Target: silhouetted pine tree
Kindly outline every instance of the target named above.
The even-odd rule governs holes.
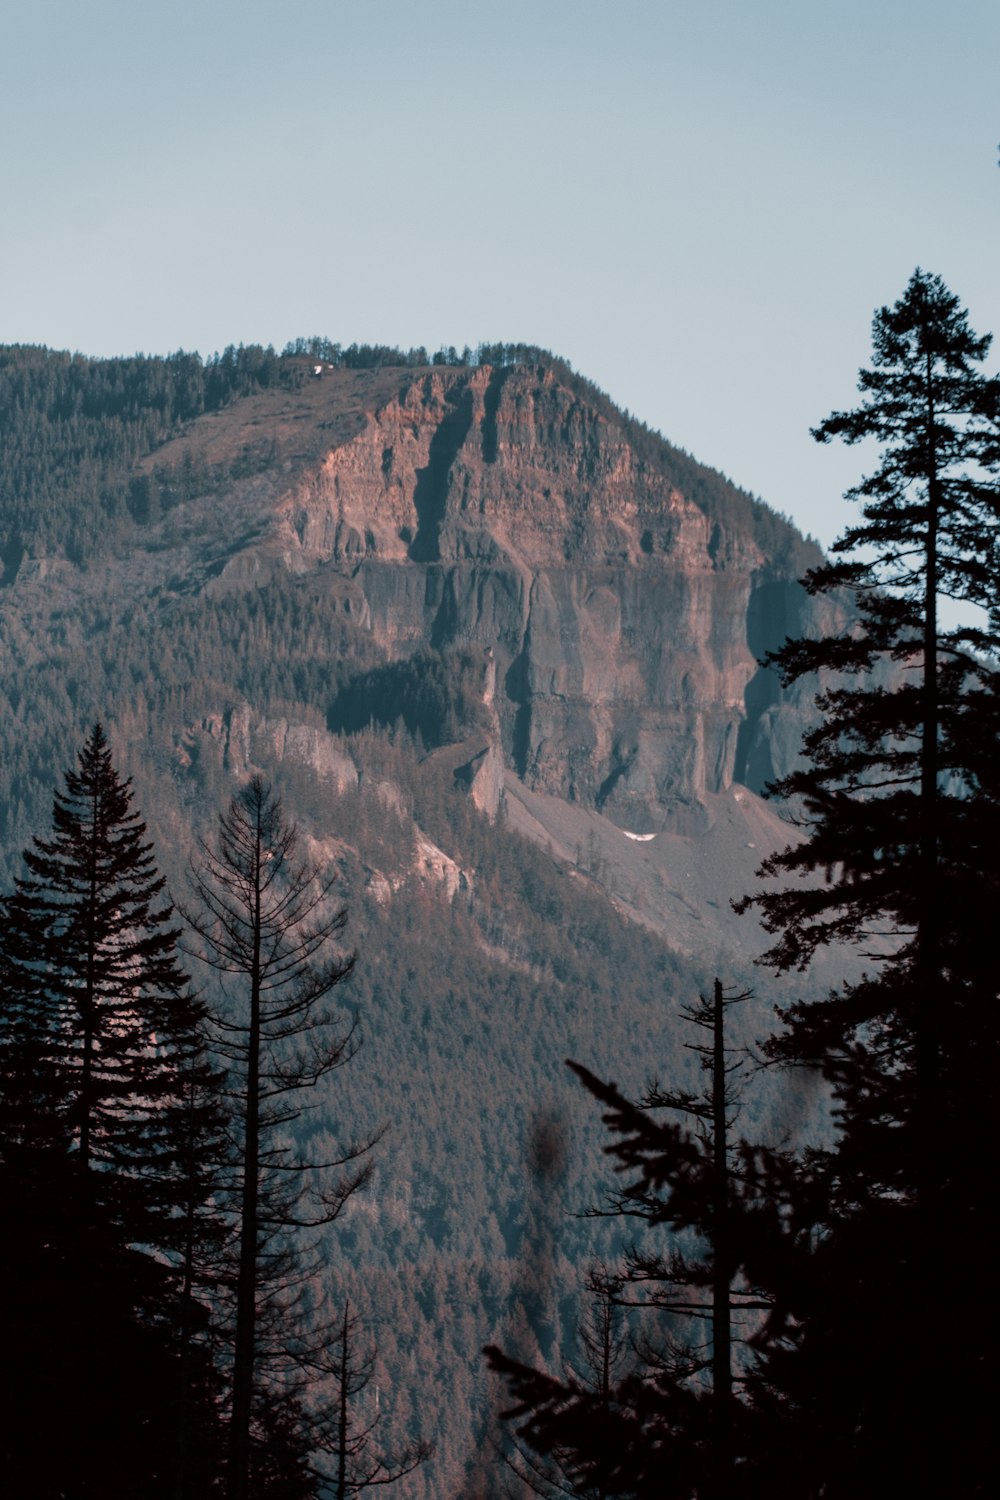
[[[184,1208],[190,1191],[189,1168],[180,1161],[191,1135],[190,1090],[209,1087],[211,1073],[204,1054],[204,1008],[193,995],[176,953],[178,933],[140,816],[132,809],[130,784],[118,776],[101,726],[96,724],[79,755],[78,769],[65,774],[65,791],[54,796],[52,837],[36,840],[23,856],[27,872],[4,905],[3,961],[8,1000],[3,1030],[4,1075],[27,1059],[37,1106],[8,1121],[10,1141],[32,1131],[59,1135],[87,1184],[87,1193],[118,1221],[126,1242],[174,1251],[184,1241]],[[207,1128],[214,1105],[204,1101],[198,1134]]]
[[[544,1462],[556,1461],[569,1493],[590,1497],[630,1496],[641,1500],[735,1495],[734,1462],[746,1445],[747,1412],[734,1396],[733,1323],[746,1339],[772,1305],[769,1291],[754,1280],[755,1262],[771,1263],[760,1255],[762,1210],[773,1219],[756,1150],[729,1137],[744,1051],[726,1046],[725,1009],[747,998],[745,992],[727,999],[718,980],[711,998],[681,1015],[711,1034],[711,1044],[694,1044],[710,1081],[701,1093],[651,1087],[640,1101],[628,1100],[615,1085],[602,1082],[579,1064],[569,1064],[586,1088],[606,1107],[602,1117],[615,1139],[606,1149],[627,1181],[595,1214],[630,1219],[658,1232],[651,1249],[647,1241],[629,1250],[618,1273],[604,1279],[603,1292],[613,1304],[640,1309],[649,1325],[638,1345],[643,1361],[614,1383],[554,1378],[509,1358],[493,1347],[486,1350],[491,1367],[505,1376],[517,1403],[505,1416],[518,1422],[517,1435]],[[677,1330],[692,1323],[699,1332],[681,1336]]]
[[[855,600],[861,624],[843,638],[790,642],[772,658],[788,683],[811,671],[844,674],[819,699],[823,722],[806,738],[806,763],[774,788],[804,807],[808,838],[765,863],[767,876],[821,874],[822,882],[795,883],[751,897],[778,941],[764,960],[781,969],[804,968],[819,946],[843,940],[868,950],[871,973],[822,1002],[794,1004],[768,1050],[775,1059],[819,1066],[833,1085],[841,1130],[835,1149],[811,1155],[809,1201],[799,1205],[799,1244],[810,1248],[783,1282],[784,1336],[774,1344],[769,1368],[793,1426],[775,1448],[790,1457],[782,1492],[834,1496],[877,1491],[977,1494],[989,1471],[982,1423],[987,1404],[986,1372],[997,1337],[990,1259],[984,1237],[998,1142],[990,1101],[998,1062],[997,981],[992,929],[1000,890],[1000,802],[995,761],[1000,653],[1000,489],[997,477],[1000,382],[978,371],[991,340],[971,333],[964,310],[939,279],[917,270],[899,302],[875,314],[873,369],[860,372],[861,406],[832,416],[814,434],[820,441],[873,439],[882,447],[880,467],[847,495],[862,502],[862,518],[833,547],[842,559],[806,575],[810,592],[846,590]],[[981,607],[977,621],[946,627],[940,615],[941,597]],[[956,1273],[964,1284],[961,1309],[942,1290]]]
[[[211,1189],[206,1173],[192,1174],[190,1156],[215,1150],[221,1129],[201,1032],[202,1013],[177,962],[171,912],[128,786],[116,773],[102,728],[95,726],[55,801],[52,834],[25,852],[26,873],[4,905],[0,953],[0,1182],[11,1227],[3,1238],[3,1285],[10,1304],[3,1349],[14,1392],[4,1407],[7,1470],[37,1494],[177,1494],[177,1443],[182,1427],[197,1435],[199,1484],[211,1469],[214,1426],[209,1355],[185,1356],[193,1290],[184,1263],[218,1228],[205,1205]],[[192,1086],[206,1094],[196,1114],[189,1109]],[[43,1421],[52,1441],[40,1447],[36,1436]]]
[[[228,1063],[228,1088],[236,1103],[236,1180],[232,1190],[239,1258],[231,1280],[232,1322],[231,1390],[226,1491],[230,1500],[273,1491],[264,1474],[275,1447],[268,1423],[279,1410],[288,1440],[291,1467],[298,1475],[315,1443],[308,1412],[308,1389],[328,1366],[325,1356],[333,1330],[309,1327],[306,1284],[317,1267],[318,1232],[336,1218],[347,1198],[368,1179],[370,1141],[349,1143],[335,1162],[302,1161],[286,1133],[308,1105],[308,1090],[353,1056],[357,1043],[355,1024],[331,1007],[328,996],[352,971],[354,960],[335,948],[346,922],[346,910],[330,905],[335,877],[296,857],[298,833],[285,819],[279,799],[259,776],[253,778],[220,817],[215,845],[203,844],[203,862],[193,877],[198,908],[185,913],[197,940],[196,955],[228,980],[227,1002],[212,1018],[216,1049]]]
[[[621,1285],[604,1267],[594,1267],[587,1281],[592,1300],[576,1330],[578,1357],[564,1372],[561,1391],[576,1390],[584,1393],[589,1410],[587,1446],[592,1449],[610,1448],[615,1425],[617,1392],[627,1370],[637,1366],[622,1313],[614,1299]],[[498,1454],[510,1477],[505,1476],[503,1492],[512,1499],[528,1493],[550,1500],[569,1494],[583,1500],[609,1500],[603,1463],[580,1480],[579,1465],[577,1446],[565,1447],[558,1441],[538,1452],[530,1443],[513,1436]],[[521,1397],[532,1392],[544,1408],[550,1393],[547,1378],[527,1365],[491,1351],[491,1356]],[[525,1414],[534,1406],[525,1405]]]

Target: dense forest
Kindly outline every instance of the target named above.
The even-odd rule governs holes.
[[[1000,381],[980,372],[988,348],[941,280],[917,271],[897,305],[879,311],[859,408],[828,417],[818,439],[875,440],[881,463],[851,494],[861,511],[827,563],[782,520],[626,417],[553,356],[522,346],[411,352],[301,340],[285,349],[101,361],[19,347],[0,352],[3,580],[36,579],[61,601],[40,643],[27,615],[3,614],[0,990],[0,1194],[5,1205],[2,1465],[17,1494],[337,1498],[389,1484],[399,1496],[725,1497],[987,1492],[993,1322],[988,1234],[998,1040],[990,926],[997,890],[997,525],[1000,520]],[[819,681],[823,690],[802,762],[773,791],[797,807],[807,835],[770,859],[746,901],[775,939],[762,967],[681,954],[613,909],[592,858],[569,863],[477,807],[456,769],[487,728],[478,657],[429,643],[390,661],[325,576],[283,573],[225,593],[170,584],[148,607],[79,585],[98,558],[124,556],[188,498],[226,497],[234,463],[168,466],[157,455],[185,425],[272,386],[309,382],[317,365],[392,379],[412,368],[548,361],[716,524],[746,524],[765,553],[803,571],[809,594],[854,597],[858,628],[833,638],[789,641],[771,662],[786,683]],[[272,738],[297,726],[322,757],[275,757],[264,777],[237,751],[248,703]],[[875,955],[830,993],[808,979],[810,959],[829,947]],[[246,477],[274,461],[265,432],[237,460]],[[976,605],[975,624],[943,625],[940,598]]]

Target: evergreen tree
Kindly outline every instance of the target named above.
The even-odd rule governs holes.
[[[239,1262],[234,1272],[231,1392],[227,1470],[228,1500],[272,1492],[265,1475],[269,1415],[280,1409],[297,1473],[314,1445],[307,1409],[310,1384],[324,1368],[325,1330],[307,1328],[303,1318],[304,1287],[316,1266],[317,1232],[336,1218],[347,1198],[368,1179],[371,1141],[348,1144],[339,1160],[321,1163],[302,1160],[286,1133],[307,1106],[307,1091],[351,1058],[357,1045],[355,1026],[330,1006],[328,996],[350,974],[355,960],[336,951],[347,911],[330,906],[335,876],[296,858],[298,832],[285,819],[279,799],[260,777],[254,777],[220,817],[215,846],[203,845],[203,863],[193,877],[199,908],[186,913],[202,960],[234,983],[213,1019],[217,1048],[229,1065],[229,1089],[236,1102],[238,1145],[235,1190]]]
[[[8,1375],[18,1371],[14,1399],[5,1404],[7,1474],[31,1479],[31,1493],[79,1495],[99,1492],[116,1495],[176,1493],[176,1453],[181,1427],[197,1433],[199,1479],[210,1470],[214,1427],[208,1356],[184,1354],[195,1286],[184,1265],[217,1227],[206,1206],[210,1188],[203,1171],[193,1175],[187,1157],[206,1152],[220,1121],[210,1098],[192,1113],[187,1094],[211,1087],[201,1032],[202,1014],[176,958],[171,911],[127,783],[118,776],[101,726],[96,724],[55,799],[52,835],[24,852],[27,872],[5,903],[0,953],[0,1093],[0,1186],[12,1226],[4,1239],[4,1285],[17,1299],[5,1322]],[[44,1454],[24,1445],[45,1412],[56,1437]]]
[[[566,1401],[566,1392],[576,1390],[583,1394],[589,1429],[585,1445],[590,1451],[609,1452],[613,1446],[616,1395],[627,1369],[636,1365],[622,1311],[615,1301],[621,1283],[604,1268],[593,1268],[587,1282],[592,1301],[576,1330],[578,1359],[565,1370],[559,1400]],[[606,1464],[598,1463],[583,1479],[579,1479],[579,1442],[569,1446],[558,1440],[544,1443],[545,1452],[538,1451],[528,1442],[514,1437],[506,1450],[500,1449],[501,1462],[518,1483],[515,1490],[505,1485],[506,1495],[529,1493],[550,1500],[569,1494],[583,1500],[608,1500]],[[523,1402],[523,1413],[534,1412],[536,1404],[544,1407],[557,1383],[547,1387],[546,1378],[527,1365],[490,1351],[494,1368],[501,1369],[520,1398],[537,1394],[541,1400]]]
[[[838,872],[821,887],[774,890],[752,897],[769,929],[782,935],[766,959],[779,968],[803,967],[818,947],[836,940],[866,942],[891,927],[905,942],[899,953],[933,976],[946,957],[940,951],[949,930],[966,925],[984,860],[979,753],[996,699],[994,671],[1000,646],[997,533],[1000,499],[995,467],[1000,382],[976,371],[991,342],[970,332],[965,314],[938,278],[917,271],[899,303],[876,314],[873,330],[875,369],[861,371],[859,386],[868,398],[855,412],[833,414],[813,434],[821,441],[874,439],[884,448],[879,469],[847,494],[863,501],[863,523],[850,527],[832,548],[843,559],[809,571],[804,581],[811,593],[847,592],[856,606],[860,626],[842,637],[791,642],[769,658],[789,684],[807,673],[839,674],[838,685],[820,695],[821,722],[806,739],[807,763],[773,789],[805,806],[810,838],[769,860],[765,873]],[[920,1026],[921,1065],[929,1091],[936,1068],[937,1008],[928,998]],[[981,606],[981,621],[941,628],[939,598]]]
[[[8,1150],[58,1138],[86,1182],[89,1196],[114,1214],[128,1243],[175,1250],[182,1233],[180,1208],[187,1190],[179,1160],[185,1105],[181,1078],[207,1080],[202,1025],[204,1014],[176,957],[177,931],[139,814],[132,809],[130,783],[118,777],[101,724],[94,727],[53,806],[51,838],[35,840],[23,856],[27,872],[4,904],[3,967],[6,996],[0,1040],[0,1075],[18,1108],[4,1119]]]
[[[788,683],[811,671],[839,675],[818,700],[824,720],[806,739],[806,763],[774,788],[804,807],[808,838],[766,862],[762,874],[823,876],[750,897],[778,941],[764,960],[781,969],[805,966],[819,946],[840,940],[862,946],[874,964],[866,978],[819,1003],[796,1003],[767,1049],[776,1060],[820,1066],[834,1087],[841,1132],[835,1149],[809,1157],[811,1186],[796,1210],[801,1241],[811,1248],[784,1285],[784,1337],[772,1348],[771,1374],[797,1424],[795,1492],[843,1495],[880,1484],[910,1493],[929,1481],[935,1493],[977,1494],[988,1473],[982,1436],[972,1430],[986,1403],[985,1371],[996,1336],[983,1234],[998,1140],[988,1104],[998,1059],[997,997],[991,926],[1000,889],[1000,805],[995,760],[1000,654],[1000,504],[996,438],[1000,383],[978,370],[991,340],[971,332],[964,310],[939,279],[917,270],[899,302],[875,314],[873,369],[860,372],[860,408],[831,416],[814,434],[820,441],[873,439],[882,447],[879,468],[848,494],[862,503],[862,518],[833,547],[840,559],[806,575],[812,592],[847,591],[857,605],[859,628],[838,639],[790,642],[772,658]],[[959,1244],[971,1323],[939,1294],[955,1244]],[[945,625],[940,598],[980,607],[976,622]],[[950,1427],[964,1434],[951,1450]]]
[[[615,1383],[549,1377],[489,1347],[489,1365],[506,1377],[517,1403],[505,1416],[519,1421],[518,1434],[544,1465],[556,1462],[573,1494],[589,1497],[723,1497],[735,1493],[734,1458],[745,1446],[746,1413],[734,1396],[732,1345],[735,1324],[745,1340],[772,1304],[770,1293],[756,1281],[763,1181],[755,1149],[730,1139],[744,1053],[725,1044],[726,1009],[748,998],[746,992],[726,998],[718,979],[711,998],[681,1015],[711,1034],[711,1044],[694,1044],[710,1082],[701,1093],[652,1087],[638,1102],[577,1064],[568,1064],[604,1108],[603,1119],[615,1138],[607,1150],[628,1180],[594,1216],[610,1215],[668,1233],[666,1244],[632,1245],[619,1272],[603,1280],[600,1289],[611,1304],[639,1309],[653,1324],[640,1341],[643,1362]],[[706,1332],[680,1336],[677,1329],[692,1322]]]

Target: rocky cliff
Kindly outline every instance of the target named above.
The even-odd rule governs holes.
[[[441,368],[412,373],[365,393],[353,372],[330,372],[299,392],[256,398],[251,428],[278,435],[273,465],[267,475],[232,484],[226,503],[243,531],[206,586],[219,595],[251,587],[280,573],[320,573],[339,606],[390,658],[459,646],[483,653],[485,702],[506,764],[529,788],[593,807],[632,831],[693,831],[703,822],[706,799],[740,781],[757,790],[794,758],[809,701],[787,703],[756,659],[788,633],[835,628],[844,622],[819,617],[794,578],[812,556],[790,527],[633,424],[557,362],[500,367]],[[213,462],[228,457],[215,417],[204,419],[158,455],[158,463],[179,466],[210,442]],[[333,443],[322,438],[346,408],[354,418]],[[230,449],[251,430],[230,422]]]
[[[200,612],[189,677],[214,676],[227,691],[199,700],[200,717],[234,711],[236,687],[259,717],[290,720],[295,763],[307,764],[306,742],[318,727],[351,730],[373,718],[387,726],[420,689],[400,665],[432,656],[444,677],[460,673],[467,703],[450,727],[406,720],[434,744],[480,734],[490,774],[475,777],[477,802],[495,813],[506,775],[527,789],[598,813],[628,832],[698,834],[712,825],[711,800],[739,783],[756,792],[789,768],[815,710],[809,684],[788,698],[757,660],[787,636],[845,629],[834,603],[810,600],[795,580],[819,555],[783,519],[616,410],[610,400],[555,359],[540,356],[505,365],[313,370],[305,361],[283,372],[289,377],[180,424],[134,462],[119,484],[142,500],[136,525],[103,554],[74,565],[71,551],[8,545],[0,649],[6,670],[81,661],[93,671],[93,642],[101,642],[116,697],[126,685],[121,665],[140,637],[171,642]],[[230,664],[215,667],[204,651],[207,614],[285,610],[296,587],[300,595],[278,652],[269,623],[259,650],[270,657],[269,702],[259,698],[260,670],[232,664],[241,643],[229,642]],[[143,692],[162,672],[163,648],[150,646],[153,657],[129,668]],[[282,672],[314,677],[306,698]],[[248,751],[239,735],[227,763],[243,765]],[[95,679],[92,696],[106,705],[109,686]],[[309,734],[294,728],[305,701]]]

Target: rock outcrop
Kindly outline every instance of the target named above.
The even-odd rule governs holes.
[[[359,622],[393,658],[423,645],[476,647],[493,660],[491,703],[504,760],[530,788],[590,805],[633,830],[696,831],[709,798],[741,780],[756,788],[788,768],[798,750],[804,705],[784,700],[771,674],[761,674],[756,657],[791,634],[844,623],[819,619],[786,563],[767,554],[755,528],[753,503],[745,496],[722,517],[684,492],[665,463],[637,450],[625,421],[549,365],[441,370],[408,377],[395,397],[365,414],[360,430],[298,473],[281,497],[262,536],[233,557],[223,575],[232,586],[271,576],[276,563],[295,573],[324,568]]]
[[[840,631],[850,624],[833,603],[809,599],[795,579],[820,554],[782,519],[617,411],[608,399],[553,359],[503,366],[339,370],[312,383],[262,390],[194,421],[137,463],[137,478],[201,475],[206,483],[135,534],[125,552],[77,568],[57,559],[24,560],[5,594],[8,607],[0,624],[0,664],[29,668],[76,629],[81,640],[120,619],[168,621],[201,595],[209,609],[224,609],[230,597],[300,578],[322,594],[323,614],[364,640],[358,670],[437,652],[440,665],[459,661],[483,712],[455,726],[455,742],[482,730],[480,742],[454,773],[492,817],[500,806],[505,771],[529,789],[594,809],[630,832],[697,833],[711,821],[710,800],[739,782],[757,790],[789,769],[815,709],[808,685],[788,697],[757,659],[791,635]],[[242,709],[225,727],[231,769],[284,760],[336,781],[351,774],[316,723],[329,705],[316,698],[309,727]],[[307,626],[294,650],[308,655]],[[234,714],[231,693],[216,711]]]

